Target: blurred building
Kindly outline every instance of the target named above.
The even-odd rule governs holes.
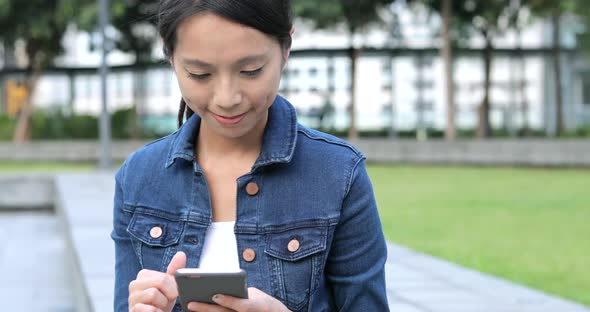
[[[372,29],[354,38],[355,46],[366,48],[358,62],[357,79],[358,86],[357,103],[358,124],[360,129],[401,131],[417,129],[444,129],[446,120],[444,92],[443,64],[439,54],[437,33],[441,23],[424,11],[396,8],[396,20],[389,23],[391,29]],[[520,36],[510,31],[495,40],[497,50],[492,64],[491,113],[492,126],[513,133],[524,126],[553,133],[555,129],[555,96],[550,23],[539,20],[524,28]],[[351,83],[349,75],[350,61],[346,55],[350,40],[343,30],[315,31],[309,24],[298,22],[292,56],[284,73],[280,91],[290,99],[298,109],[302,122],[313,127],[343,129],[347,128]],[[108,80],[110,107],[114,109],[135,105],[148,124],[151,117],[162,129],[175,129],[175,113],[181,96],[174,76],[167,63],[140,70],[126,66],[134,60],[131,56],[115,51],[109,55],[109,63],[114,66]],[[66,53],[58,62],[59,67],[79,69],[66,72],[50,72],[42,78],[33,96],[37,107],[65,106],[73,112],[97,114],[100,109],[100,80],[95,69],[100,63],[100,54],[89,50],[91,36],[72,30],[65,39]],[[590,65],[582,54],[575,52],[575,24],[564,17],[562,40],[562,63],[564,113],[567,129],[590,126]],[[483,96],[483,79],[482,40],[474,36],[467,43],[468,48],[455,53],[455,79],[457,114],[457,127],[464,129],[475,128],[477,121],[477,108]],[[0,74],[4,81],[18,79],[18,75]],[[154,51],[154,58],[161,59],[162,55],[159,48]],[[13,58],[4,63],[15,62]]]

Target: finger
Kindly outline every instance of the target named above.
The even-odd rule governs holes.
[[[174,278],[168,275],[161,272],[157,272],[160,274],[156,274],[146,277],[132,281],[129,286],[129,293],[131,294],[136,292],[140,292],[150,288],[156,288],[169,300],[176,300],[178,293],[177,287]]]
[[[173,276],[176,271],[176,270],[187,267],[186,266],[186,262],[187,260],[185,252],[180,251],[175,254],[175,255],[172,259],[167,268],[167,274]]]
[[[130,307],[129,311],[132,312],[164,312],[164,311],[156,307],[149,305],[140,303]]]
[[[289,311],[286,306],[275,298],[254,287],[248,287],[248,299],[243,299],[225,295],[216,295],[212,297],[213,301],[220,305],[236,311],[258,311],[262,310],[275,311]]]
[[[191,311],[196,311],[203,312],[201,311],[214,312],[228,312],[235,311],[216,304],[211,304],[199,302],[190,302],[187,307]]]
[[[138,272],[136,279],[140,279],[149,277],[156,276],[162,274],[162,272],[158,271],[151,270],[147,269],[143,269]]]
[[[232,310],[230,311],[248,311],[248,307],[249,303],[248,299],[243,299],[231,296],[218,294],[212,297],[213,301],[222,307],[226,307],[227,308]]]
[[[169,303],[169,299],[156,288],[149,288],[142,291],[137,291],[129,295],[129,302],[130,306],[137,304],[143,304],[150,305],[156,307],[160,309],[165,309]]]

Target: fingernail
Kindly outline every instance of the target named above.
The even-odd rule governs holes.
[[[213,296],[212,299],[214,302],[218,302],[221,298],[221,295],[217,294]]]

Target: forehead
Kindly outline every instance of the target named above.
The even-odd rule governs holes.
[[[252,55],[270,54],[278,48],[280,52],[280,45],[274,38],[256,29],[240,24],[231,21],[216,15],[209,13],[196,15],[191,17],[180,24],[177,30],[177,37],[175,50],[175,54],[187,59],[197,58],[212,64],[231,62]]]

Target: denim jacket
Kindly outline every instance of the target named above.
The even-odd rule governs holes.
[[[386,246],[370,180],[366,171],[363,154],[348,143],[332,136],[307,128],[297,123],[295,108],[281,96],[277,96],[269,111],[261,152],[250,172],[237,179],[237,206],[235,231],[240,265],[247,273],[247,287],[255,287],[275,297],[293,311],[388,311],[384,271]],[[165,272],[170,261],[178,250],[187,253],[187,267],[198,267],[207,228],[212,221],[209,192],[204,174],[195,159],[195,144],[201,119],[194,114],[180,129],[168,136],[151,143],[132,154],[117,172],[114,205],[114,228],[111,235],[115,243],[116,258],[115,277],[115,311],[128,311],[128,286],[142,268]],[[172,311],[181,311],[178,303]]]

